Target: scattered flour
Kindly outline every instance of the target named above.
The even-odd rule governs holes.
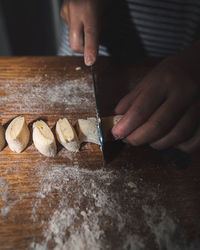
[[[55,192],[60,201],[50,218],[43,232],[44,241],[40,242],[32,242],[29,249],[48,249],[48,247],[53,245],[53,249],[81,250],[90,249],[98,250],[99,249],[110,249],[111,245],[109,235],[119,235],[120,245],[117,242],[115,249],[129,249],[126,247],[135,246],[135,250],[143,249],[143,241],[137,234],[133,234],[126,229],[127,225],[131,224],[131,213],[127,211],[126,207],[122,207],[119,202],[120,198],[117,191],[114,191],[115,182],[118,177],[117,172],[109,171],[105,169],[95,170],[80,169],[77,165],[72,167],[62,165],[58,166],[51,166],[43,165],[38,168],[38,174],[41,178],[40,179],[41,190],[37,194],[36,201],[33,205],[32,218],[35,222],[38,220],[37,211],[42,204],[42,200],[46,198],[54,198]],[[110,223],[115,230],[115,232],[110,229]]]
[[[2,201],[2,205],[0,209],[1,214],[2,216],[6,216],[17,203],[23,199],[23,195],[20,196],[14,199],[10,200],[8,196],[9,196],[9,186],[5,181],[4,179],[0,178],[0,196]],[[5,204],[7,205],[4,205]]]
[[[160,206],[151,207],[145,204],[142,208],[144,212],[145,218],[145,220],[151,231],[155,237],[155,240],[159,249],[174,250],[198,250],[200,245],[200,244],[199,240],[194,241],[188,245],[187,242],[187,238],[185,233],[183,229],[178,226],[177,222],[175,222],[165,208]]]
[[[23,199],[23,196],[20,197],[20,198],[13,201],[9,201],[7,204],[7,205],[1,207],[1,214],[2,216],[6,216],[11,210],[15,205]]]
[[[196,249],[194,245],[187,248],[186,237],[185,233],[181,231],[177,223],[162,205],[158,206],[158,192],[144,183],[133,178],[134,175],[124,171],[124,175],[120,175],[117,170],[113,171],[106,169],[92,170],[82,169],[77,166],[53,165],[43,164],[38,167],[37,174],[40,178],[40,190],[36,195],[36,200],[33,204],[32,218],[34,222],[39,221],[38,211],[42,206],[42,202],[48,198],[49,206],[55,199],[59,200],[58,204],[54,204],[55,208],[52,214],[48,216],[48,221],[43,221],[43,240],[39,241],[35,241],[30,244],[29,249],[44,250],[51,248],[57,250],[85,250],[90,249],[94,250],[109,249],[123,250],[128,249],[136,250],[147,249],[148,234],[139,235],[138,232],[149,231],[149,235],[153,234],[155,238],[155,249],[177,250]],[[125,183],[118,186],[119,178]],[[153,202],[154,205],[146,205]],[[138,193],[134,192],[137,187]],[[129,185],[128,194],[126,191]]]
[[[7,201],[8,191],[8,185],[1,177],[0,182],[0,192],[2,201],[5,202]]]
[[[36,250],[46,250],[50,249],[59,250],[85,250],[89,249],[96,250],[104,249],[129,250],[137,250],[148,249],[148,241],[155,245],[154,249],[167,250],[198,250],[200,244],[199,240],[193,242],[188,245],[186,233],[180,228],[179,224],[172,216],[166,208],[159,204],[159,193],[157,189],[145,184],[142,179],[139,178],[134,170],[127,170],[121,171],[102,168],[97,170],[90,170],[81,168],[77,166],[55,165],[48,159],[46,161],[39,160],[35,167],[30,171],[34,171],[34,181],[39,181],[39,190],[34,192],[34,197],[30,200],[32,209],[32,222],[41,225],[42,233],[41,238],[33,239],[28,248]],[[1,207],[1,216],[6,216],[16,204],[22,200],[25,194],[15,194],[14,199],[10,199],[9,188],[8,184],[3,177],[0,181],[0,191],[2,204],[7,203]],[[45,202],[45,211],[43,208]]]
[[[15,108],[23,112],[28,112],[37,113],[38,110],[46,112],[53,107],[55,111],[62,108],[63,112],[65,110],[72,110],[76,106],[82,107],[86,110],[95,103],[91,99],[91,95],[93,95],[93,90],[85,77],[79,78],[81,79],[67,80],[59,79],[59,77],[51,77],[51,79],[46,80],[40,76],[35,75],[35,78],[25,79],[23,83],[17,83],[17,87],[18,91],[14,92],[10,92],[11,86],[13,87],[16,83],[10,82],[5,82],[4,84],[0,84],[0,92],[4,93],[4,95],[0,100],[0,105],[6,105],[11,102],[15,102]],[[53,82],[53,84],[49,84],[49,82]],[[26,89],[24,86],[26,83]]]
[[[128,182],[127,186],[128,184],[128,187],[132,188],[137,189],[137,188],[136,184],[132,182]]]

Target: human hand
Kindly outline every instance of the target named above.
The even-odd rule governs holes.
[[[191,53],[185,54],[167,58],[154,68],[152,72],[145,77],[137,86],[137,87],[120,101],[115,110],[116,114],[124,114],[123,118],[120,121],[113,129],[112,132],[114,136],[125,140],[124,141],[133,145],[137,145],[150,144],[153,148],[161,150],[171,147],[175,147],[185,152],[192,152],[200,146],[200,114],[199,110],[200,78],[199,72],[192,72],[197,62],[194,59],[194,65],[190,59]]]
[[[87,66],[91,66],[95,62],[98,52],[99,39],[100,27],[100,18],[102,14],[103,4],[104,0],[65,0],[62,6],[61,11],[61,16],[67,24],[69,28],[69,40],[71,49],[75,52],[84,53],[84,61]]]

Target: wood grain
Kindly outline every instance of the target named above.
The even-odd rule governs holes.
[[[89,71],[83,64],[81,60],[74,58],[69,62],[62,58],[57,59],[49,57],[50,58],[31,58],[30,60],[26,58],[8,58],[0,61],[1,72],[0,81],[1,104],[0,111],[2,124],[6,126],[14,117],[21,115],[25,116],[27,122],[31,130],[34,121],[41,119],[47,122],[55,134],[55,124],[59,118],[67,117],[74,125],[78,118],[96,117],[92,82]],[[98,162],[101,167],[102,161],[101,153],[98,146],[94,145],[86,145],[82,147],[81,153],[77,153],[75,158],[78,164],[84,166],[93,166],[93,161]],[[11,156],[22,160],[21,164],[30,164],[38,158],[36,157],[42,157],[37,151],[31,141],[29,146],[22,154],[18,155],[11,152],[7,146],[2,153],[6,163]],[[70,164],[70,160],[58,153],[57,157],[51,160],[57,164],[63,162]],[[93,153],[87,162],[92,146]],[[77,67],[81,67],[81,70],[76,70]],[[58,144],[58,149],[60,152],[61,148]]]
[[[200,246],[199,236],[200,186],[200,159],[198,154],[194,155],[192,165],[186,170],[175,170],[169,161],[164,161],[159,152],[153,150],[148,147],[131,147],[118,142],[106,143],[107,164],[103,168],[101,154],[98,145],[88,144],[83,145],[81,152],[76,154],[69,153],[58,144],[58,155],[54,158],[48,158],[41,155],[30,142],[26,150],[20,154],[14,153],[6,146],[0,155],[0,249],[56,249],[111,249],[194,249]],[[0,61],[0,121],[6,127],[10,120],[19,115],[24,115],[29,125],[30,129],[34,120],[41,119],[45,120],[53,130],[56,122],[59,118],[67,116],[73,124],[77,118],[95,116],[94,98],[89,70],[83,65],[82,58],[68,57],[26,57],[6,58],[2,57]],[[158,61],[151,59],[147,59],[135,66],[129,66],[115,65],[106,58],[100,58],[96,66],[97,78],[102,115],[108,115],[113,113],[113,109],[122,96],[138,83]],[[81,66],[81,71],[75,68]]]

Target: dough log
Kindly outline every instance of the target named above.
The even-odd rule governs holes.
[[[72,152],[78,152],[80,147],[80,143],[78,137],[74,128],[73,127],[65,117],[64,119],[60,119],[57,121],[56,128],[56,135],[59,142],[68,150]]]
[[[81,143],[84,142],[91,142],[100,145],[99,137],[98,133],[98,129],[96,119],[95,117],[91,117],[93,118],[82,119],[78,119],[77,123],[76,124],[76,128],[78,132],[78,136]],[[103,117],[102,120],[102,126],[104,141],[114,140],[113,139],[113,137],[111,133],[112,128],[118,123],[123,116],[121,115],[116,115],[114,116]]]
[[[57,151],[56,142],[53,134],[51,130],[48,126],[44,121],[41,120],[36,122],[33,125],[33,141],[35,146],[41,154],[42,154],[49,157],[53,157],[55,156]]]
[[[81,143],[84,142],[89,142],[94,143],[100,145],[99,137],[98,134],[98,130],[97,125],[96,118],[88,118],[86,119],[78,119],[77,123],[76,124],[76,128],[78,132],[78,136]]]
[[[30,132],[26,123],[26,121],[24,117],[20,116],[16,118],[9,124],[9,125],[6,131],[6,140],[10,149],[15,152],[19,153],[23,151],[26,147],[29,141],[30,136]]]
[[[113,140],[113,137],[111,133],[112,128],[120,121],[123,116],[121,115],[115,115],[113,116],[103,117],[102,120],[102,124],[103,136],[105,141]]]

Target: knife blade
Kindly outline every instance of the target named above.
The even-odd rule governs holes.
[[[98,133],[100,144],[100,148],[102,152],[103,160],[105,163],[104,150],[104,144],[103,137],[102,124],[102,120],[100,115],[100,111],[99,107],[100,107],[98,95],[98,88],[96,78],[94,67],[94,66],[89,67],[91,68],[91,72],[93,84],[95,100],[96,112],[96,119],[98,131]]]

